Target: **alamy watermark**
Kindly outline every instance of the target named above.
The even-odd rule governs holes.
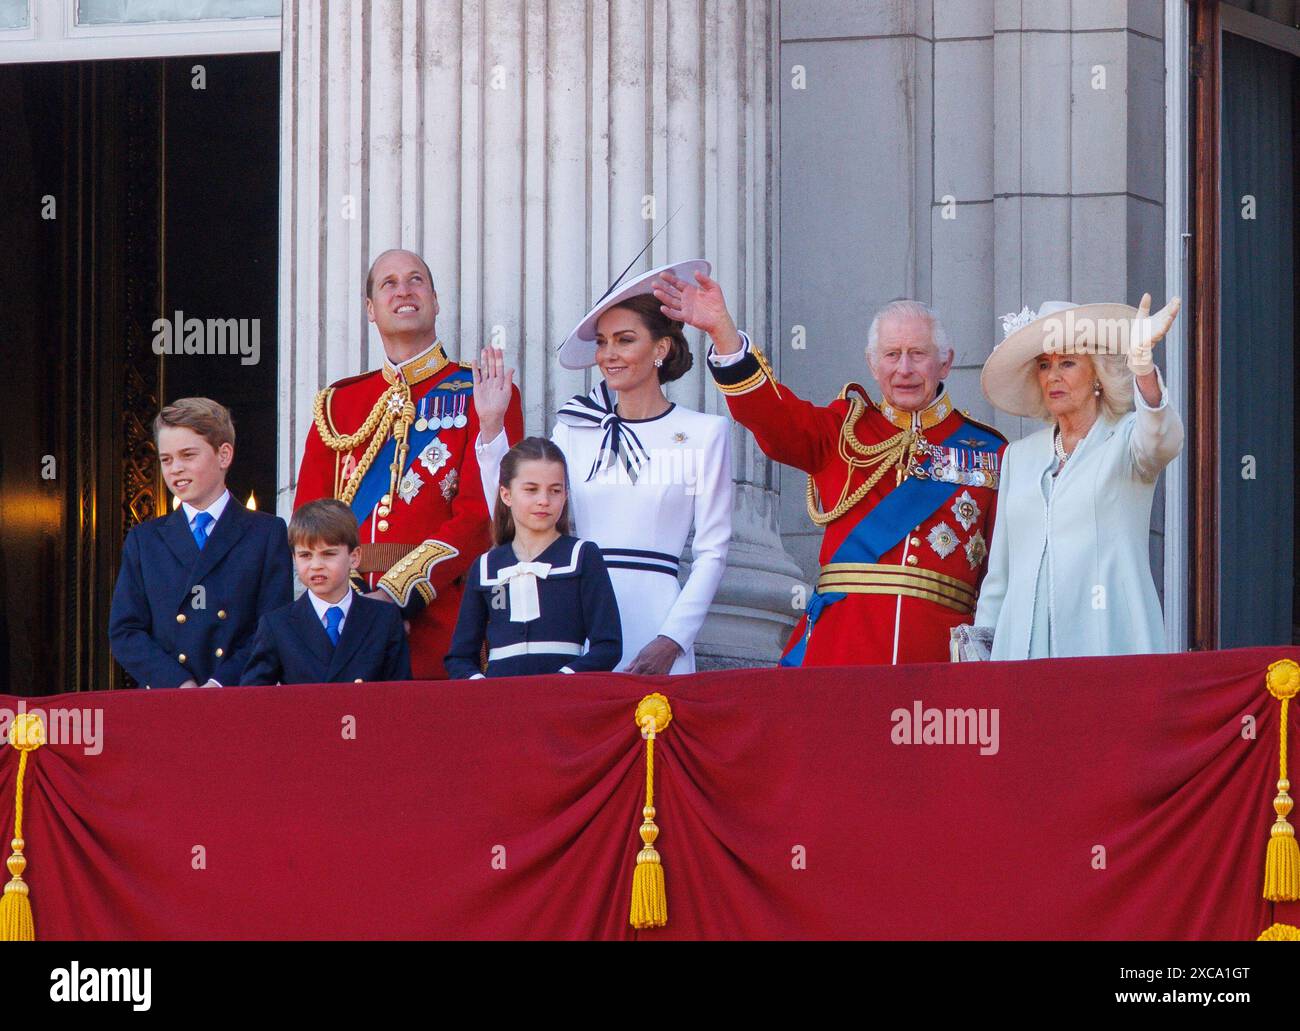
[[[897,745],[933,745],[937,744],[980,745],[979,755],[996,755],[999,750],[999,732],[1000,710],[996,708],[925,708],[921,700],[914,700],[911,709],[897,708],[891,714],[891,742]]]
[[[103,748],[103,709],[94,707],[74,708],[53,707],[49,708],[28,708],[25,700],[20,699],[17,711],[0,706],[0,742],[8,741],[10,729],[18,715],[29,714],[39,717],[45,731],[44,743],[52,745],[80,745],[85,755],[99,755]]]
[[[238,355],[242,365],[256,365],[260,360],[260,318],[201,319],[196,317],[185,317],[183,311],[175,310],[172,320],[161,317],[154,321],[152,327],[154,333],[152,348],[156,355]]]

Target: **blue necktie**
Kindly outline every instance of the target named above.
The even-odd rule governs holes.
[[[325,612],[326,626],[326,631],[333,645],[337,646],[340,636],[340,625],[343,619],[344,613],[340,606],[332,606]]]
[[[197,546],[201,551],[204,547],[208,536],[208,528],[214,521],[213,517],[207,512],[200,512],[195,517],[192,533]]]

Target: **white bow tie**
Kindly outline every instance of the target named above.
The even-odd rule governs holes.
[[[497,574],[498,581],[509,581],[510,622],[528,622],[540,617],[540,610],[537,583],[538,578],[547,579],[551,567],[550,563],[535,562],[519,562],[514,565],[500,569]]]

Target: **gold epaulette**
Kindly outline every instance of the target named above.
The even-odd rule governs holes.
[[[876,404],[870,397],[865,388],[856,382],[848,382],[842,389],[837,396],[837,400],[847,400],[850,393],[854,393],[858,395],[867,408],[875,409],[879,408]]]
[[[968,422],[975,426],[988,432],[1004,443],[1007,443],[1007,438],[998,430],[994,427],[986,423],[972,417],[964,408],[961,412],[962,417]]]

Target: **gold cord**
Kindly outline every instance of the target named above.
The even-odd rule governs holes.
[[[339,494],[337,499],[350,504],[361,482],[392,431],[398,442],[398,453],[390,477],[390,493],[395,492],[398,470],[404,467],[408,444],[409,429],[415,418],[415,409],[411,400],[409,384],[399,380],[382,393],[362,425],[355,433],[348,435],[335,434],[326,417],[326,409],[334,388],[328,388],[318,393],[314,402],[315,425],[322,440],[328,448],[337,452],[349,452],[368,439],[367,447]],[[400,407],[394,405],[393,398],[401,398]]]
[[[850,400],[850,408],[842,425],[838,443],[838,455],[848,466],[842,491],[839,499],[829,512],[819,511],[819,502],[813,476],[808,476],[806,488],[806,504],[809,517],[817,526],[824,526],[843,515],[871,491],[891,466],[897,468],[900,477],[909,466],[912,453],[921,439],[920,435],[911,429],[903,430],[878,444],[865,445],[855,438],[853,430],[866,407],[857,398]],[[850,495],[849,486],[855,469],[874,469],[870,476]]]

